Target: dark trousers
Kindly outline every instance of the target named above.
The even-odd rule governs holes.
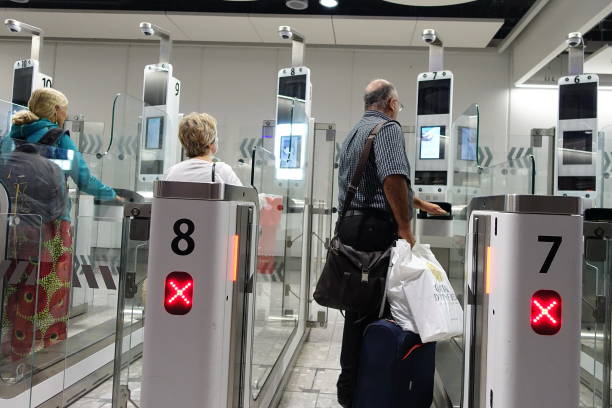
[[[389,248],[397,237],[397,227],[390,214],[376,211],[365,214],[353,215],[350,211],[338,225],[338,236],[343,243],[361,251],[380,251]],[[338,401],[345,408],[351,407],[358,376],[359,363],[363,334],[366,327],[378,319],[379,310],[374,310],[370,313],[365,315],[357,313],[346,312],[344,326],[340,361],[341,371],[337,384]]]

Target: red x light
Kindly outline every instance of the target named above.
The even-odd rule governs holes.
[[[558,333],[562,326],[562,301],[561,297],[557,292],[549,290],[540,290],[533,295],[531,301],[531,326],[534,331],[541,335],[553,335]]]
[[[191,310],[193,301],[193,278],[187,272],[172,272],[166,277],[165,284],[165,288],[164,305],[167,312],[174,315],[185,315]]]

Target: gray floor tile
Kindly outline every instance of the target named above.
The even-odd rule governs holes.
[[[341,408],[337,401],[337,397],[335,393],[334,394],[330,394],[320,393],[317,400],[316,408]]]
[[[283,396],[279,405],[279,408],[315,408],[317,401],[318,393],[296,392],[286,392]]]
[[[105,401],[97,399],[89,398],[82,398],[78,400],[77,400],[74,404],[70,405],[70,408],[100,408],[105,402]]]
[[[297,392],[307,390],[312,390],[316,373],[316,369],[312,368],[300,367],[295,367],[287,384],[286,391],[295,391]]]
[[[336,392],[336,383],[341,370],[329,369],[319,369],[316,374],[314,382],[313,389],[322,392],[320,393],[335,394]]]
[[[99,399],[108,401],[112,401],[112,391],[113,383],[112,378],[105,382],[97,388],[90,392],[87,396],[89,398]]]

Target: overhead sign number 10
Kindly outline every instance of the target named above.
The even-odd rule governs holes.
[[[192,220],[184,218],[176,221],[173,227],[173,229],[175,236],[171,243],[171,248],[174,253],[180,256],[186,256],[191,254],[195,248],[195,243],[192,236],[195,230],[195,226]]]

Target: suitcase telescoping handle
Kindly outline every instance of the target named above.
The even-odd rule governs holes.
[[[396,242],[394,242],[392,247],[391,250],[391,254],[389,262],[389,268],[388,266],[385,282],[384,292],[383,295],[382,300],[379,311],[379,318],[382,318],[384,313],[387,297],[387,292],[389,284],[389,278],[391,270],[393,266],[393,253],[395,250],[396,246]]]

